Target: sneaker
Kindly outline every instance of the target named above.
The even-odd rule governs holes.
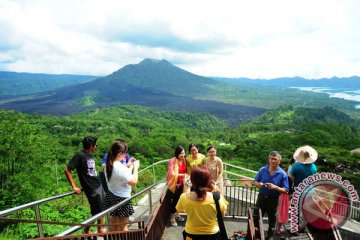
[[[176,220],[176,218],[171,218],[170,221],[171,225],[174,227],[178,226]]]

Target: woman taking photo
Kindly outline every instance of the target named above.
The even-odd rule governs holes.
[[[203,165],[199,165],[193,169],[190,176],[192,185],[192,191],[187,193],[182,194],[177,204],[176,209],[180,212],[185,212],[187,216],[184,233],[184,238],[189,237],[194,240],[220,240],[221,238],[217,215],[216,205],[212,194],[213,186],[210,179],[210,173],[207,167]],[[226,215],[225,214],[228,203],[220,193],[219,205],[222,216]]]
[[[176,211],[175,207],[184,188],[183,182],[187,171],[187,166],[185,158],[185,150],[182,146],[178,146],[175,150],[175,156],[171,159],[169,161],[166,179],[169,190],[172,192],[170,207],[171,215],[170,222],[172,226],[177,226],[177,221],[185,221]]]
[[[107,209],[116,204],[126,199],[131,197],[131,187],[136,185],[138,181],[138,169],[140,165],[139,160],[132,161],[132,165],[130,168],[120,162],[124,159],[127,153],[127,147],[124,141],[115,141],[111,146],[108,156],[106,160],[106,166],[105,177],[107,181],[108,187],[108,191],[106,194],[104,201],[104,208]],[[128,229],[129,216],[131,216],[134,212],[133,206],[132,206],[130,201],[110,213],[111,217],[110,222],[110,231],[127,231]],[[133,174],[131,173],[133,168]]]

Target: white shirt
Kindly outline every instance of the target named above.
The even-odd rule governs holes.
[[[132,180],[133,180],[134,176],[133,176],[130,168],[123,164],[119,161],[115,161],[113,164],[113,168],[111,177],[109,182],[105,172],[105,175],[108,186],[109,191],[110,191],[115,195],[120,197],[124,197],[128,198],[131,197],[131,186],[127,183]]]

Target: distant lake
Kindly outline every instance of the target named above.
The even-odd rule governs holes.
[[[329,95],[329,97],[336,98],[338,98],[360,102],[360,88],[359,90],[349,89],[337,89],[333,88],[317,87],[292,87],[303,91],[307,91],[321,93],[325,93]],[[360,109],[360,104],[354,105],[355,109]]]

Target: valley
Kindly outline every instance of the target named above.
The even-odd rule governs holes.
[[[325,171],[333,172],[350,181],[360,191],[360,154],[350,151],[360,147],[360,122],[359,111],[353,107],[356,102],[333,98],[324,93],[314,93],[276,86],[263,86],[254,84],[211,79],[197,76],[172,66],[168,62],[146,60],[138,65],[131,65],[108,76],[73,86],[69,86],[29,95],[16,96],[17,101],[2,101],[0,105],[0,210],[69,191],[70,187],[64,174],[58,169],[64,169],[69,160],[81,147],[81,141],[84,136],[93,135],[98,137],[98,147],[95,155],[97,170],[101,169],[100,161],[114,139],[123,138],[128,144],[130,154],[141,160],[141,169],[160,160],[172,158],[175,147],[182,144],[185,148],[192,142],[198,143],[203,154],[208,145],[213,144],[217,145],[218,155],[225,162],[251,169],[256,171],[267,162],[268,153],[273,150],[279,151],[283,157],[281,167],[287,168],[293,153],[299,146],[310,145],[318,151],[319,157],[316,164],[320,172]],[[47,206],[42,211],[42,217],[48,220],[74,222],[87,217],[88,208],[78,197]],[[0,224],[0,236],[16,236],[20,238],[29,238],[37,235],[37,226],[19,226],[11,224]],[[146,187],[153,176],[149,175],[140,179],[138,190]],[[64,227],[59,226],[52,229],[45,229],[50,234],[60,232]],[[32,211],[20,213],[30,218],[35,218]],[[156,178],[160,179],[165,176],[165,170]],[[153,77],[154,72],[159,74]]]

